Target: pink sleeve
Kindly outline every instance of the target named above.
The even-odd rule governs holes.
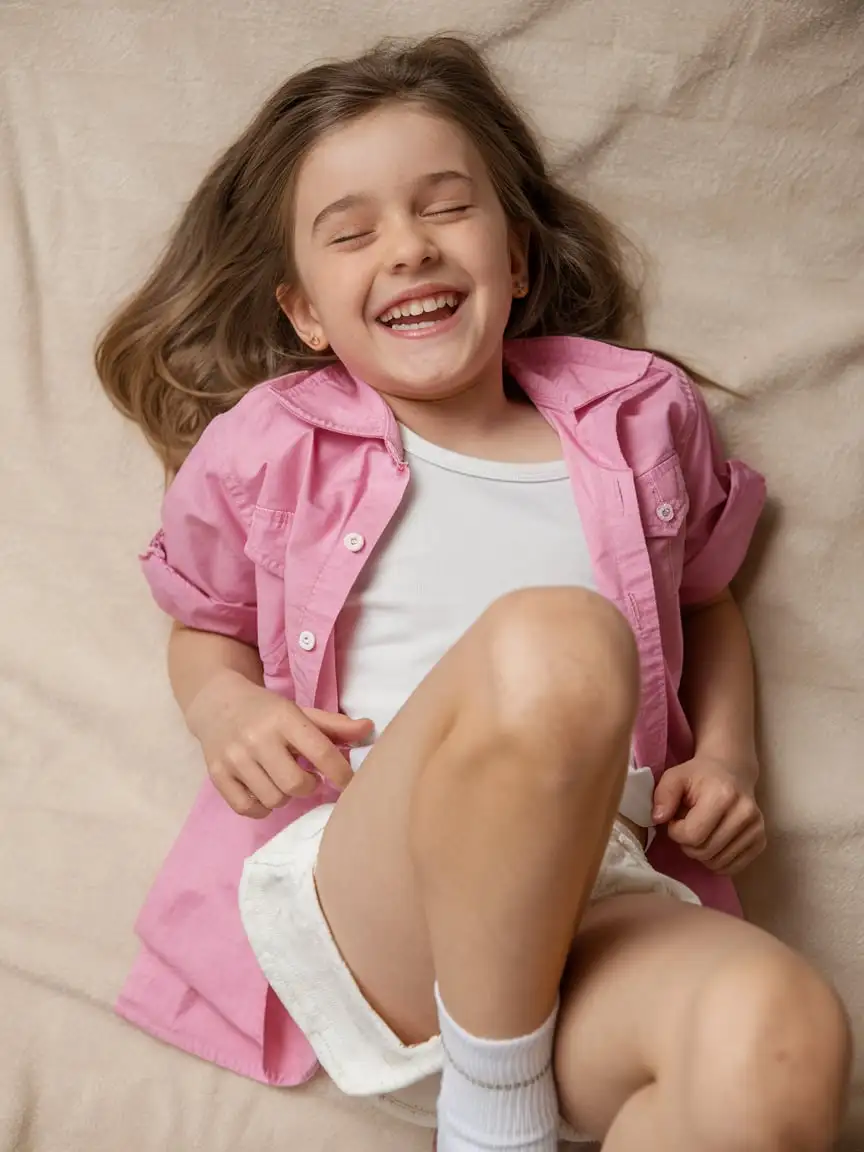
[[[169,487],[162,506],[162,526],[140,559],[156,603],[172,618],[192,628],[224,634],[254,646],[257,641],[257,620],[255,570],[253,562],[244,553],[248,526],[237,485],[225,471],[225,453],[219,448],[218,419],[206,430]]]
[[[725,589],[736,574],[745,557],[765,501],[766,487],[764,478],[740,460],[726,460],[706,404],[698,387],[686,381],[685,386],[691,415],[679,451],[689,501],[683,574],[680,590],[681,605],[698,604],[712,599]]]

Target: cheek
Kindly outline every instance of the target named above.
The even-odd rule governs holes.
[[[476,250],[482,254],[481,263],[478,269],[495,299],[509,299],[511,292],[511,277],[509,241],[506,227],[487,230],[483,236],[476,239]]]
[[[337,322],[342,325],[349,319],[362,313],[365,292],[361,278],[347,269],[334,262],[327,266],[319,266],[310,272],[304,281],[318,317],[325,326]]]
[[[508,315],[512,300],[512,279],[509,252],[506,248],[502,251],[499,247],[489,259],[484,270],[491,307],[496,314]]]

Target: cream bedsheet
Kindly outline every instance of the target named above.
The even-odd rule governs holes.
[[[0,280],[0,573],[0,1145],[15,1152],[380,1151],[428,1148],[428,1137],[342,1100],[322,1080],[291,1094],[254,1085],[165,1047],[112,1017],[110,1006],[133,956],[132,918],[197,789],[201,767],[172,707],[163,670],[165,627],[138,573],[136,553],[156,523],[162,476],[154,459],[99,393],[89,357],[98,325],[151,262],[173,217],[210,159],[285,74],[321,55],[353,52],[383,35],[459,29],[477,36],[546,135],[556,163],[642,240],[649,255],[649,337],[742,393],[740,402],[718,397],[718,413],[730,446],[768,474],[773,503],[742,585],[760,666],[767,810],[773,834],[772,849],[743,885],[751,916],[824,965],[846,996],[860,1033],[864,1009],[864,610],[864,473],[862,139],[864,33],[860,0],[603,0],[434,0],[426,5],[302,3],[298,0],[7,0],[0,6],[2,265]],[[859,1063],[846,1149],[864,1149],[864,1081]]]

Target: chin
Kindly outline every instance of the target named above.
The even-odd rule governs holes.
[[[380,389],[383,393],[402,400],[415,400],[438,401],[452,399],[470,390],[472,378],[454,380],[452,375],[424,380],[389,380]]]
[[[355,373],[382,395],[406,401],[441,401],[451,399],[469,391],[488,369],[490,357],[495,351],[495,344],[490,340],[464,339],[457,341],[441,341],[439,348],[406,341],[404,350],[388,348],[383,355],[362,356],[363,364],[357,362]],[[492,352],[487,352],[486,343],[492,343]]]
[[[483,366],[477,357],[466,358],[454,357],[452,363],[413,365],[409,362],[404,365],[404,370],[390,363],[378,377],[382,383],[382,390],[405,399],[449,399],[469,390],[483,372]]]

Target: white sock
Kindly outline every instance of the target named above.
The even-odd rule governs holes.
[[[495,1040],[479,1038],[468,1033],[449,1016],[436,985],[435,990],[444,1056],[441,1087],[438,1103],[438,1152],[478,1152],[489,1149],[511,1152],[556,1152],[559,1110],[552,1066],[552,1055],[558,1005],[547,1020],[534,1033],[513,1039]]]

